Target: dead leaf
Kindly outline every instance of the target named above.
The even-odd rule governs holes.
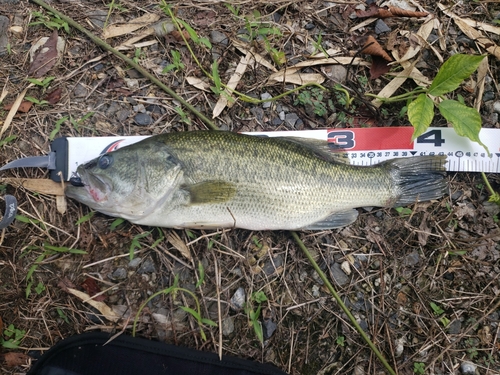
[[[389,5],[388,9],[384,7],[380,7],[374,3],[371,3],[367,11],[361,10],[356,10],[356,14],[358,18],[376,17],[378,18],[401,17],[425,17],[430,13],[424,12],[420,12],[411,10],[407,10]]]
[[[190,40],[190,38],[189,34],[186,30],[182,31],[182,35],[178,30],[173,30],[169,35],[174,38],[175,41],[179,43],[184,43],[183,35],[186,40]]]
[[[425,17],[429,15],[429,13],[425,12],[421,12],[417,11],[407,10],[400,8],[392,6],[389,6],[389,10],[392,14],[393,16],[406,17]]]
[[[368,54],[372,56],[378,56],[390,62],[392,59],[385,51],[373,36],[369,36],[364,44],[362,51],[364,54]]]
[[[81,285],[82,288],[91,296],[94,301],[102,301],[106,300],[106,296],[102,294],[98,294],[102,292],[101,291],[101,290],[97,283],[95,279],[88,277]]]
[[[56,104],[60,101],[62,93],[62,89],[63,88],[59,87],[49,93],[45,96],[44,100],[48,101],[51,105],[55,105]]]
[[[110,25],[103,31],[103,35],[104,39],[106,39],[128,34],[143,27],[148,26],[156,22],[160,19],[159,15],[151,13],[150,15],[149,13],[139,17],[131,20],[125,24],[115,25]]]
[[[31,359],[32,358],[23,353],[13,352],[9,352],[2,355],[6,367],[11,367],[24,366],[29,364]]]
[[[106,319],[114,322],[118,322],[121,318],[108,306],[102,302],[93,300],[88,294],[72,288],[67,288],[67,291],[80,299],[84,302],[89,304],[100,312]]]
[[[390,67],[387,60],[379,56],[372,56],[372,63],[370,69],[370,78],[373,80],[390,71]]]
[[[199,78],[191,76],[187,77],[186,78],[187,82],[191,85],[199,89],[207,92],[211,92],[210,90],[210,86],[208,82],[206,82]]]
[[[215,11],[211,10],[201,10],[203,11],[198,11],[192,19],[192,23],[197,26],[208,26],[215,22],[216,15],[217,15]]]
[[[22,101],[19,106],[17,110],[17,112],[27,113],[31,108],[33,104],[33,102],[27,101]],[[7,103],[4,107],[5,110],[11,110],[14,105],[14,103],[9,103],[8,105]]]
[[[169,231],[166,236],[167,239],[175,249],[177,249],[184,257],[190,261],[192,260],[192,257],[190,251],[188,247],[180,237],[179,237],[177,233],[173,231]]]
[[[5,132],[12,122],[13,119],[29,88],[33,87],[33,84],[29,84],[19,95],[16,99],[11,109],[5,119],[1,129],[0,130],[0,137],[1,139],[4,132]]]
[[[454,20],[457,25],[466,36],[473,40],[493,55],[498,59],[500,59],[500,47],[496,45],[493,41],[489,39],[481,32],[475,29],[471,24],[476,26],[482,28],[482,25],[479,25],[473,21],[466,19],[461,18],[449,10],[448,7],[442,4],[438,4],[439,8],[448,16],[454,19]],[[500,32],[500,28],[497,28],[497,32]]]
[[[252,52],[250,50],[246,55],[241,58],[239,63],[236,68],[234,73],[229,80],[226,86],[226,90],[220,95],[219,99],[214,108],[212,117],[214,118],[218,117],[223,110],[227,106],[231,107],[234,103],[235,99],[231,95],[231,91],[234,90],[244,74],[248,66],[252,65],[254,61]],[[229,99],[233,99],[231,103]]]
[[[28,74],[33,77],[38,78],[42,77],[54,66],[57,61],[58,54],[57,50],[57,46],[58,36],[56,29],[42,47],[38,49],[29,70]]]
[[[65,277],[59,281],[58,286],[62,290],[66,292],[68,292],[68,288],[75,288],[75,286],[73,282],[66,277]]]
[[[43,194],[54,195],[59,195],[64,196],[64,191],[65,185],[59,182],[55,182],[51,180],[47,179],[36,179],[14,178],[4,178],[0,179],[2,182],[13,185],[15,187],[22,187],[28,190]]]
[[[0,334],[4,333],[3,332],[3,321],[0,315]]]
[[[368,9],[369,10],[364,10],[360,9],[356,10],[356,14],[358,18],[364,18],[373,17],[384,18],[391,17],[392,13],[386,9],[378,6],[376,3],[371,3]]]
[[[321,74],[317,73],[295,73],[289,74],[285,71],[283,75],[274,75],[269,79],[279,82],[294,83],[292,84],[302,85],[312,83],[321,84],[325,81],[325,77]]]

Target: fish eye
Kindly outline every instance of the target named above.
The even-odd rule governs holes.
[[[106,169],[111,165],[113,161],[113,157],[111,155],[105,154],[101,156],[98,161],[98,165],[100,169]]]
[[[75,175],[70,178],[70,182],[72,186],[84,186],[84,184],[79,176]]]

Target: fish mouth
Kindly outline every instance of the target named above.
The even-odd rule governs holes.
[[[100,177],[79,168],[75,175],[70,178],[71,186],[66,187],[65,194],[69,197],[89,205],[89,203],[102,203],[108,199],[108,195],[112,190],[111,184]]]

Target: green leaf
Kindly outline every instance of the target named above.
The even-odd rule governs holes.
[[[268,300],[264,292],[262,291],[257,291],[259,292],[255,292],[252,297],[255,302],[259,303],[259,304]]]
[[[469,107],[454,100],[444,100],[439,105],[439,110],[445,119],[452,123],[456,133],[461,136],[466,137],[484,147],[488,154],[490,153],[487,147],[479,140],[479,133],[481,129],[482,120],[480,115],[476,109]]]
[[[214,321],[207,318],[202,318],[201,321],[204,325],[215,327],[219,326]]]
[[[122,218],[118,218],[113,221],[110,226],[110,230],[112,231],[114,230],[126,220]]]
[[[69,118],[66,116],[57,121],[54,128],[51,132],[49,136],[49,140],[52,141],[60,130],[61,128],[62,123],[64,123]]]
[[[87,221],[88,221],[94,216],[95,212],[96,211],[92,211],[85,215],[78,220],[77,221],[75,224],[77,226]]]
[[[188,33],[191,39],[197,44],[199,44],[199,38],[195,30],[186,22],[180,19],[177,19],[177,21],[183,25]]]
[[[215,85],[215,91],[212,87],[212,89],[214,92],[214,93],[218,94],[222,91],[221,88],[221,82],[218,69],[218,65],[217,61],[214,61],[212,65],[212,73],[213,81]]]
[[[414,128],[414,132],[412,136],[412,141],[422,134],[427,130],[431,123],[434,116],[434,105],[432,100],[425,94],[421,94],[408,105],[408,117],[410,122]]]
[[[83,250],[78,249],[74,249],[66,247],[58,247],[47,244],[43,244],[45,249],[61,253],[81,254],[87,254],[87,252]]]
[[[451,57],[442,65],[428,90],[428,94],[434,96],[439,96],[454,90],[475,71],[485,56],[486,55],[472,55],[456,54]]]
[[[6,144],[17,138],[17,136],[15,135],[11,135],[2,140],[0,140],[0,147],[1,147]]]
[[[199,279],[197,283],[196,284],[196,288],[197,288],[203,284],[205,276],[205,273],[203,265],[201,261],[199,261],[198,264]]]
[[[201,322],[202,319],[201,318],[200,314],[196,311],[195,310],[185,306],[180,306],[181,309],[186,312],[192,315],[197,321]]]
[[[35,290],[39,296],[45,289],[45,287],[43,283],[41,282],[39,282],[35,288]]]

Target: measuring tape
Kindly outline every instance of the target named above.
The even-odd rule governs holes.
[[[481,141],[488,147],[490,154],[480,145],[464,137],[457,135],[453,128],[430,128],[413,142],[411,140],[414,131],[414,127],[392,127],[386,128],[328,129],[290,132],[286,131],[254,133],[247,133],[271,136],[298,136],[326,140],[331,144],[334,149],[340,149],[345,152],[345,157],[349,159],[350,164],[365,166],[373,165],[389,159],[425,155],[447,155],[446,169],[449,171],[468,172],[500,173],[500,129],[482,129],[479,134]]]

